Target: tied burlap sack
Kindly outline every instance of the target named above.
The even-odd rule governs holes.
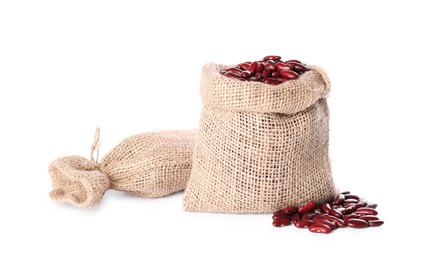
[[[93,159],[94,152],[99,140],[99,129],[97,129],[95,141],[92,146],[91,159],[75,156],[62,157],[52,162],[49,167],[49,173],[53,182],[53,189],[50,193],[50,197],[56,200],[69,202],[79,207],[90,207],[98,204],[106,190],[110,188],[147,198],[161,197],[184,189],[189,178],[192,162],[192,155],[197,135],[197,130],[183,131],[165,131],[135,135],[124,140],[105,156],[99,163]]]
[[[333,198],[337,193],[332,177],[328,152],[329,132],[329,113],[326,98],[330,90],[330,83],[324,71],[317,66],[309,66],[310,70],[301,75],[297,80],[291,80],[277,86],[273,86],[258,82],[241,81],[223,76],[219,72],[229,66],[209,63],[203,67],[201,81],[201,95],[204,107],[201,113],[198,139],[194,153],[192,171],[184,196],[184,209],[188,211],[220,212],[225,213],[269,213],[289,205],[299,205],[310,200],[321,202]]]

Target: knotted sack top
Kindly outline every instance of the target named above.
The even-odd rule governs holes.
[[[312,65],[307,66],[309,70],[302,74],[295,80],[290,80],[278,85],[273,86],[262,82],[242,81],[221,75],[219,71],[233,66],[211,63],[203,65],[201,83],[201,95],[203,103],[205,107],[231,111],[244,112],[271,113],[295,114],[309,107],[319,99],[327,97],[330,91],[330,82],[328,76],[322,68]]]
[[[91,149],[90,160],[80,156],[64,156],[53,161],[49,166],[49,173],[53,182],[53,187],[49,197],[59,201],[66,201],[78,207],[91,207],[99,204],[105,192],[111,188],[147,198],[161,197],[176,192],[185,188],[190,173],[192,153],[197,137],[197,130],[185,130],[163,131],[138,134],[127,138],[115,147],[99,162],[99,138],[100,132],[98,127]]]

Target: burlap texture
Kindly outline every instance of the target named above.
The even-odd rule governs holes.
[[[210,63],[203,66],[201,82],[201,94],[204,107],[201,113],[198,139],[194,153],[192,170],[189,182],[184,195],[184,209],[188,211],[220,212],[225,213],[269,213],[289,205],[299,205],[310,200],[319,202],[333,198],[337,193],[332,177],[330,161],[328,153],[329,131],[329,113],[326,98],[330,90],[330,83],[324,71],[317,66],[308,66],[310,70],[306,72],[297,79],[273,86],[258,82],[245,82],[223,76],[218,72],[228,66]]]
[[[188,131],[164,131],[152,133],[146,133],[135,135],[124,140],[106,155],[99,163],[77,156],[68,156],[57,159],[50,164],[49,173],[53,182],[53,189],[50,193],[50,197],[56,200],[69,202],[79,207],[89,207],[97,205],[101,200],[104,193],[110,188],[147,198],[161,197],[184,189],[189,178],[192,162],[192,155],[197,135],[197,130]]]

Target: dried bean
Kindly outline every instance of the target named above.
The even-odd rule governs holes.
[[[280,218],[273,221],[273,226],[277,227],[281,227],[290,225],[291,223],[290,219],[282,218]]]
[[[299,75],[295,72],[290,70],[283,70],[281,71],[280,72],[281,76],[285,78],[292,79],[297,79]]]
[[[352,199],[347,199],[347,197],[346,197],[344,205],[345,204],[352,203],[357,203],[358,201],[359,200],[355,199],[350,198]]]
[[[369,226],[374,227],[380,226],[384,224],[384,221],[378,220],[370,220],[372,221],[368,221]]]
[[[324,202],[320,204],[320,208],[323,212],[328,213],[332,210],[332,209],[329,203],[325,202]]]
[[[378,213],[375,209],[367,207],[361,207],[359,208],[354,212],[358,214],[365,213],[366,213],[370,215],[377,215]]]
[[[322,224],[326,225],[332,229],[332,230],[337,228],[338,226],[337,227],[336,223],[326,220],[326,219],[319,218],[315,220],[315,223],[318,224]]]
[[[288,206],[290,207],[286,207],[284,210],[284,213],[290,215],[291,215],[296,212],[296,208],[291,206]]]
[[[360,216],[359,219],[365,220],[368,221],[375,220],[379,220],[379,218],[375,216],[371,215],[362,215],[364,216]]]
[[[369,226],[368,222],[364,220],[352,218],[347,220],[346,219],[347,226],[355,228],[364,228]]]
[[[357,202],[359,200],[359,196],[351,194],[347,194],[346,196],[345,194],[345,199],[355,199]]]
[[[320,203],[318,206],[315,201],[310,201],[297,208],[290,206],[277,211],[273,215],[273,225],[279,227],[289,225],[292,223],[297,227],[302,228],[309,228],[309,231],[317,233],[329,233],[334,229],[341,227],[363,228],[368,227],[375,227],[383,225],[385,223],[377,217],[377,212],[373,207],[378,206],[374,204],[369,204],[363,199],[359,199],[359,197],[348,192],[343,193],[340,193],[333,201]],[[266,78],[270,79],[274,78]]]
[[[297,220],[299,221],[294,221],[294,225],[299,228],[306,228],[314,224],[314,221],[310,220]]]
[[[316,233],[320,233],[327,234],[331,232],[331,228],[324,224],[319,224],[315,223],[309,227],[309,231]]]
[[[263,59],[263,61],[274,60],[272,61],[277,61],[281,59],[281,57],[276,55],[267,55],[269,56],[265,56]]]
[[[302,214],[300,213],[297,213],[293,214],[291,219],[293,223],[295,221],[301,220],[302,216]]]
[[[307,212],[313,211],[315,209],[316,205],[317,205],[315,201],[311,201],[307,202],[307,203],[303,205],[298,208],[298,212],[302,213]]]
[[[250,65],[248,71],[249,69],[249,71],[252,75],[256,73],[256,71],[258,64],[257,62],[252,62]]]
[[[349,219],[353,218],[357,218],[360,216],[356,214],[348,214],[350,215],[346,215],[342,218],[345,222],[346,221]]]
[[[334,203],[334,205],[340,205],[344,203],[345,199],[345,195],[341,193],[340,195],[339,193]]]

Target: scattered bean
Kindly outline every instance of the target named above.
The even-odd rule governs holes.
[[[315,201],[311,201],[307,202],[307,203],[303,205],[298,208],[298,212],[302,213],[307,212],[313,211],[315,209],[316,205],[317,205]]]
[[[355,228],[364,228],[369,226],[368,222],[364,220],[360,219],[352,218],[347,220],[346,219],[347,226]]]
[[[374,227],[380,226],[384,224],[384,221],[378,220],[370,220],[372,221],[368,221],[369,225],[369,226]]]
[[[294,221],[294,225],[299,228],[306,228],[314,224],[314,221],[310,220],[297,220],[299,221]]]
[[[308,228],[310,232],[328,234],[333,230],[342,227],[362,228],[371,227],[378,227],[385,223],[376,216],[378,214],[376,210],[377,204],[370,204],[357,196],[347,191],[341,193],[332,201],[318,204],[314,201],[310,201],[297,208],[290,206],[276,211],[273,215],[273,226],[278,227],[286,226],[292,224],[299,228]],[[226,70],[225,74],[235,72]],[[273,80],[270,77],[265,80]],[[271,62],[271,59],[266,60]],[[267,69],[267,66],[262,72]]]
[[[278,218],[280,219],[275,219],[273,222],[273,226],[277,227],[281,227],[290,225],[291,223],[290,219],[284,218]]]
[[[315,223],[309,227],[309,231],[316,233],[320,233],[327,234],[331,232],[331,228],[324,224],[319,224]]]

